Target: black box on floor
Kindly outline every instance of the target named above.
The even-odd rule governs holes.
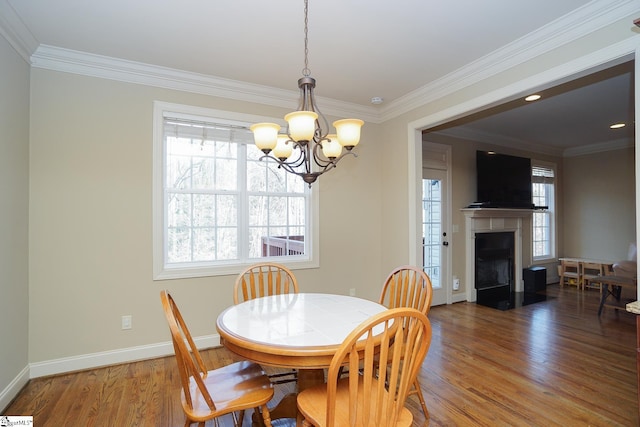
[[[546,290],[546,268],[538,266],[534,266],[523,269],[524,291],[526,293],[534,293]]]

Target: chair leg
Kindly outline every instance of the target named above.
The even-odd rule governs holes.
[[[243,424],[243,423],[245,412],[244,410],[240,411],[237,417],[236,424],[241,427]],[[234,413],[234,418],[236,418],[235,415]]]
[[[262,406],[262,416],[266,427],[272,427],[272,426],[269,409],[268,408],[266,404]]]
[[[415,390],[413,392],[417,394],[419,400],[424,414],[426,419],[428,420],[430,416],[422,393],[418,379],[416,377],[416,379],[413,384],[413,386]]]

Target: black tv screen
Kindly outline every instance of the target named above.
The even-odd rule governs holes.
[[[477,151],[476,155],[477,177],[477,200],[475,204],[482,207],[503,208],[524,208],[533,209],[532,196],[531,161],[529,158],[500,154],[488,151]]]

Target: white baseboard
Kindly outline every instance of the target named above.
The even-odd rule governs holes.
[[[8,407],[12,400],[17,396],[20,391],[27,383],[29,379],[29,367],[25,365],[25,367],[4,390],[0,391],[0,414],[4,414],[4,409]]]
[[[455,303],[467,301],[466,297],[466,293],[458,293],[452,295],[452,303]]]
[[[34,378],[99,367],[160,357],[174,354],[173,346],[171,342],[165,342],[153,344],[103,352],[82,355],[34,363],[30,364],[29,378]],[[220,345],[220,338],[218,334],[198,337],[194,337],[197,348],[206,348],[215,347]]]

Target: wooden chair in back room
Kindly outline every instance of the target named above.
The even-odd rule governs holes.
[[[233,414],[235,426],[242,426],[245,410],[254,408],[261,411],[265,425],[271,427],[270,414],[266,404],[273,398],[274,392],[271,382],[259,365],[248,361],[237,362],[214,370],[207,370],[183,318],[174,300],[165,289],[161,293],[161,301],[171,334],[182,388],[181,395],[182,406],[186,416],[185,427],[195,422],[204,427],[206,421],[228,414]]]
[[[421,268],[409,265],[398,267],[391,272],[386,279],[383,286],[380,298],[379,303],[389,308],[408,307],[414,308],[427,315],[430,308],[432,297],[432,284],[430,278]],[[408,394],[416,394],[420,402],[424,415],[428,420],[429,414],[420,386],[418,375],[416,378]]]
[[[372,316],[354,329],[343,342],[333,357],[328,370],[326,383],[307,388],[298,394],[297,405],[303,419],[303,426],[330,427],[350,426],[355,427],[389,427],[412,426],[413,414],[404,406],[409,390],[424,360],[431,342],[431,326],[425,314],[413,308],[394,308]],[[351,371],[359,374],[341,378],[340,374],[343,363]]]

